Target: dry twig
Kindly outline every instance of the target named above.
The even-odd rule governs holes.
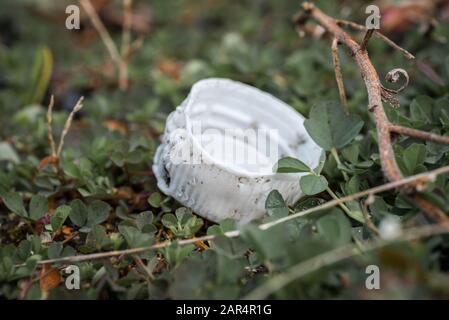
[[[342,75],[340,62],[338,50],[338,41],[335,37],[332,41],[332,53],[333,61],[335,72],[336,80],[338,88],[340,98],[343,108],[347,114],[348,112],[348,108],[347,99],[344,86]]]
[[[107,49],[113,61],[119,66],[121,62],[121,57],[117,48],[109,33],[99,17],[97,13],[90,0],[78,0],[92,22],[93,26],[94,26]]]
[[[61,154],[64,145],[65,139],[66,136],[70,129],[75,114],[81,110],[83,106],[82,102],[83,102],[84,97],[80,97],[73,109],[69,115],[65,123],[60,139],[58,147],[56,154],[56,157],[59,158]]]
[[[132,17],[132,10],[131,12],[132,4],[132,0],[123,0],[123,29],[122,34],[121,55],[121,59],[119,69],[119,88],[122,90],[126,90],[128,87],[128,69],[129,57],[128,53],[130,50],[131,37]]]
[[[75,114],[81,110],[83,106],[82,103],[84,97],[80,97],[73,109],[69,115],[64,125],[59,142],[57,150],[56,148],[53,131],[53,115],[54,101],[54,97],[52,94],[50,100],[48,107],[47,114],[47,122],[48,138],[51,150],[51,156],[45,158],[41,163],[45,165],[49,163],[53,164],[55,170],[58,174],[60,170],[59,165],[59,159],[63,149],[65,141],[66,136],[70,129]]]
[[[406,58],[410,60],[416,58],[412,54],[403,48],[398,45],[390,39],[378,31],[374,30],[373,34],[378,38],[382,40],[390,46],[395,49],[401,52]],[[351,21],[336,19],[335,20],[338,25],[345,26],[347,26],[353,29],[360,31],[366,31],[368,30],[365,26],[355,23]]]
[[[51,150],[51,155],[52,157],[56,157],[56,149],[55,142],[53,136],[53,131],[52,127],[53,119],[54,96],[55,95],[51,95],[50,101],[48,106],[47,115],[47,120],[48,138]]]
[[[373,29],[368,29],[365,34],[364,38],[360,46],[360,50],[365,51],[368,43],[372,36],[375,30]]]

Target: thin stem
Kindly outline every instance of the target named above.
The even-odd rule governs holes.
[[[118,67],[121,62],[121,57],[118,50],[109,33],[99,17],[97,13],[90,0],[79,0],[81,5],[86,12],[92,22],[93,25],[99,34],[111,57]]]
[[[335,37],[332,42],[332,55],[335,73],[336,80],[339,93],[340,99],[342,106],[346,113],[349,113],[348,108],[348,104],[343,80],[342,75],[340,61],[338,51],[338,41]]]
[[[128,87],[128,73],[129,55],[128,53],[130,49],[131,37],[132,17],[132,13],[131,9],[132,5],[132,0],[123,0],[123,27],[122,36],[121,57],[119,71],[119,86],[120,90],[126,90]]]
[[[122,58],[126,56],[126,54],[129,49],[131,41],[131,37],[132,17],[132,10],[131,12],[132,4],[132,0],[123,0],[123,26],[122,35],[121,54]]]
[[[360,50],[365,51],[367,51],[366,50],[368,43],[372,36],[374,32],[374,29],[368,29],[365,34],[364,38],[360,46]]]
[[[56,155],[59,158],[63,149],[64,144],[65,142],[65,138],[69,131],[75,114],[81,110],[83,106],[82,101],[83,103],[84,97],[80,97],[73,109],[69,115],[65,123],[60,139],[58,146],[58,149]]]
[[[352,212],[344,203],[340,203],[339,205],[342,210],[350,217],[362,223],[365,223],[365,221],[363,217]],[[340,198],[328,187],[327,186],[326,190],[331,197],[335,200],[340,200]]]
[[[435,221],[447,226],[449,225],[449,219],[447,215],[439,208],[435,206],[419,195],[415,195],[414,198],[415,202]]]
[[[338,150],[337,152],[336,148],[332,148],[330,151],[336,162],[339,167],[340,165],[341,167],[342,163],[338,154]],[[346,182],[349,178],[346,172],[345,171],[341,171],[343,176]]]
[[[133,258],[136,263],[141,270],[146,274],[148,279],[151,281],[155,279],[154,275],[152,273],[145,264],[142,260],[138,255],[133,255]]]
[[[433,180],[437,176],[442,174],[449,173],[449,165],[434,170],[402,179],[398,181],[394,181],[337,199],[332,200],[318,206],[292,214],[274,221],[259,225],[260,230],[266,230],[283,223],[320,211],[331,208],[346,202],[351,201],[367,196],[376,194],[408,185],[414,182],[419,181]],[[74,263],[107,258],[124,255],[129,255],[152,251],[170,246],[173,243],[170,241],[166,241],[153,245],[153,246],[97,253],[85,255],[70,256],[62,258],[51,259],[38,261],[38,264],[67,263]],[[197,241],[212,241],[216,236],[210,235],[201,237],[177,241],[179,245],[193,244]],[[232,238],[240,236],[240,230],[234,230],[223,233],[224,237]],[[24,266],[24,263],[16,266],[17,267]],[[449,229],[448,225],[444,226]]]
[[[48,138],[51,150],[51,155],[56,158],[56,149],[55,142],[53,136],[53,130],[52,126],[53,120],[53,115],[54,99],[54,95],[51,95],[49,105],[48,104],[47,118]]]
[[[385,42],[390,46],[395,49],[401,52],[407,59],[411,60],[415,58],[414,55],[409,52],[405,49],[401,47],[390,39],[375,29],[374,34],[374,35]],[[366,26],[361,25],[350,21],[338,19],[336,19],[337,24],[340,25],[347,26],[356,30],[361,31],[365,31],[367,30]]]
[[[392,124],[389,128],[391,132],[393,132],[407,136],[419,139],[433,142],[443,144],[449,145],[449,137],[431,133],[419,130]]]
[[[368,212],[368,201],[363,201],[363,204],[361,204],[362,212],[364,216],[366,226],[370,229],[377,235],[379,235],[379,230],[372,221]]]
[[[279,219],[262,225],[260,227],[263,231],[274,226],[309,214],[314,212],[331,208],[343,203],[383,192],[393,189],[397,189],[414,183],[418,181],[422,182],[427,181],[433,181],[435,177],[442,174],[449,173],[449,165],[437,169],[405,178],[396,181],[392,181],[388,183],[362,191],[348,196],[342,197],[338,200],[332,200],[320,205]]]

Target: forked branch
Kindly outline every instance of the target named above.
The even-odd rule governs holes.
[[[368,110],[373,112],[376,125],[380,158],[384,176],[390,181],[398,181],[402,179],[402,174],[396,161],[392,145],[391,134],[396,133],[416,138],[439,143],[449,144],[449,137],[442,136],[390,123],[384,110],[382,102],[388,102],[394,107],[399,107],[399,100],[394,96],[407,87],[409,78],[404,69],[394,69],[387,74],[386,80],[390,82],[397,82],[402,75],[407,82],[400,89],[396,90],[385,88],[381,83],[378,74],[369,57],[367,50],[367,45],[372,35],[375,35],[405,55],[409,59],[415,58],[409,52],[396,44],[385,36],[376,31],[371,31],[363,26],[347,21],[335,19],[325,14],[311,3],[305,2],[303,6],[303,11],[295,16],[295,23],[301,28],[308,19],[312,19],[327,31],[332,36],[332,52],[335,65],[336,47],[337,43],[345,46],[356,63],[360,71],[368,93]],[[436,208],[426,200],[415,195],[417,188],[416,184],[411,184],[402,189],[413,193],[416,203],[433,219],[443,222],[448,223],[449,219]],[[339,26],[346,25],[361,31],[367,31],[361,45]],[[336,68],[336,76],[342,104],[346,104],[346,96],[342,90],[341,71],[338,64]]]
[[[101,20],[92,3],[91,0],[78,0],[90,19],[94,27],[98,33],[118,71],[118,83],[120,90],[126,91],[129,85],[128,72],[130,58],[142,45],[142,38],[139,38],[132,42],[131,41],[132,15],[132,0],[122,0],[123,6],[123,19],[122,42],[120,51],[114,42],[110,34]]]

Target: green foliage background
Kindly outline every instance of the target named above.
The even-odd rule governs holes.
[[[107,52],[86,18],[81,31],[68,31],[64,26],[66,1],[14,1],[2,0],[0,20],[0,298],[41,299],[38,260],[145,246],[169,239],[175,240],[169,248],[143,254],[81,263],[81,290],[68,291],[63,284],[50,291],[49,298],[114,299],[241,298],[265,282],[303,261],[339,246],[354,242],[362,249],[367,241],[377,239],[377,235],[355,218],[361,216],[361,203],[354,201],[347,204],[352,216],[337,208],[303,217],[262,232],[255,225],[284,216],[289,213],[279,196],[273,193],[274,202],[267,202],[267,217],[242,228],[242,237],[234,239],[219,237],[208,245],[178,246],[176,240],[208,234],[218,235],[238,227],[232,220],[216,225],[206,221],[159,193],[150,170],[153,156],[168,113],[181,103],[194,82],[205,77],[225,77],[251,84],[276,96],[307,116],[313,106],[319,111],[324,102],[332,101],[339,108],[329,42],[325,39],[299,38],[290,21],[292,14],[299,10],[298,1],[236,1],[214,0],[135,1],[135,5],[151,18],[150,29],[144,36],[143,47],[136,52],[130,63],[130,89],[125,92],[118,90]],[[436,235],[430,239],[408,243],[400,243],[319,269],[276,291],[270,298],[449,298],[449,237]],[[381,77],[395,66],[409,71],[412,83],[401,97],[401,109],[384,106],[392,122],[441,134],[449,131],[449,25],[441,21],[424,33],[418,25],[392,37],[418,57],[415,61],[408,61],[381,42],[374,40],[369,43],[370,56]],[[367,109],[367,97],[358,71],[347,56],[341,52],[343,72],[349,99],[349,108],[358,129],[348,135],[344,127],[328,123],[310,113],[310,127],[330,130],[335,140],[324,138],[325,149],[337,148],[341,164],[329,152],[322,172],[311,172],[314,188],[290,212],[307,209],[331,199],[324,190],[328,187],[340,197],[384,183],[379,161],[374,124]],[[449,164],[448,147],[398,136],[394,146],[403,175],[411,175]],[[404,227],[431,223],[406,197],[395,192],[376,195],[368,210],[376,226],[386,217],[397,216]],[[59,163],[60,171],[41,161],[51,153],[47,138],[46,111],[50,93],[55,93],[54,132],[59,137],[66,117],[80,95],[86,96],[83,110],[75,119]],[[363,22],[365,1],[315,1],[320,8],[331,15]],[[449,184],[446,176],[440,176],[430,185],[424,195],[446,213],[449,209]],[[382,290],[365,290],[365,267],[370,264],[380,265]],[[421,63],[434,69],[441,81],[435,82],[417,67]],[[116,42],[120,43],[121,29],[109,21],[108,26]],[[108,7],[120,15],[121,1],[111,1]]]

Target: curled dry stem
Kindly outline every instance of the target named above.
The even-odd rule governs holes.
[[[389,103],[393,108],[400,108],[400,101],[394,96],[405,90],[409,83],[409,76],[407,72],[403,69],[399,68],[395,68],[387,73],[385,80],[390,83],[397,83],[402,76],[405,80],[404,84],[398,89],[393,89],[387,88],[382,85],[381,88],[382,100]]]

